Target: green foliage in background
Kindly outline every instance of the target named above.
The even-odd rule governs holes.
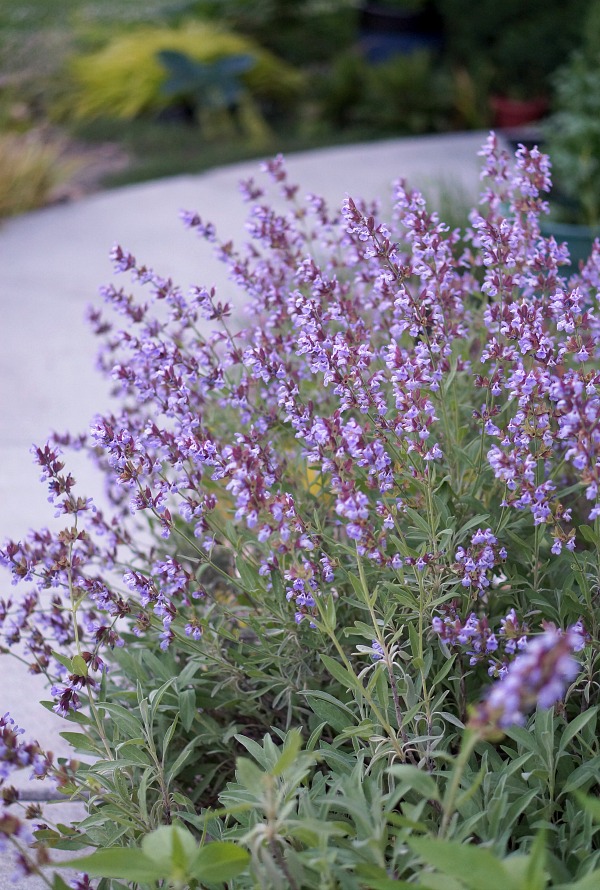
[[[554,95],[553,112],[544,128],[545,144],[553,162],[554,177],[560,199],[558,210],[567,222],[592,226],[600,226],[600,6],[593,6],[586,18],[583,43],[556,71],[553,79]]]
[[[356,51],[337,56],[330,73],[322,77],[320,92],[323,119],[336,127],[361,127],[375,131],[383,135],[401,135],[432,132],[441,132],[450,128],[454,109],[454,94],[451,79],[430,52],[424,50],[405,55],[398,55],[376,65],[370,64]]]
[[[561,194],[569,200],[565,210],[570,213],[570,221],[593,226],[600,224],[600,53],[595,59],[588,59],[581,53],[577,53],[556,75],[556,109],[547,125],[547,148],[552,157],[556,182]]]
[[[92,118],[101,116],[131,119],[146,113],[157,113],[169,106],[170,98],[164,90],[168,75],[158,56],[161,51],[181,52],[193,60],[207,64],[230,56],[249,55],[255,63],[243,76],[243,82],[254,98],[284,101],[295,97],[302,85],[302,77],[298,72],[254,44],[251,40],[208,23],[191,22],[177,29],[147,26],[117,36],[101,49],[88,55],[79,56],[72,61],[70,70],[73,78],[73,90],[68,97],[68,112],[77,118]]]
[[[378,4],[390,10],[429,10],[442,29],[439,51],[397,55],[379,64],[368,63],[361,49],[361,3],[355,0],[133,0],[71,0],[67,3],[24,0],[0,6],[0,126],[5,130],[36,128],[50,120],[64,128],[67,136],[93,142],[116,141],[126,149],[132,161],[118,183],[205,169],[223,159],[233,162],[271,150],[288,152],[324,145],[440,131],[487,128],[493,120],[489,94],[502,93],[525,98],[541,93],[548,97],[577,92],[557,131],[563,143],[552,148],[562,192],[574,198],[586,193],[588,221],[599,214],[589,203],[595,201],[595,152],[591,121],[597,92],[593,71],[578,75],[573,65],[561,68],[569,53],[598,32],[598,22],[588,21],[597,5],[591,0],[543,0],[471,3],[467,0],[383,0]],[[251,54],[256,64],[239,78],[245,90],[229,108],[223,98],[230,90],[204,84],[226,60]],[[173,72],[160,59],[161,51],[177,55],[188,66],[188,85],[177,91],[169,87]],[[583,135],[581,108],[589,118]]]
[[[594,0],[516,0],[483,0],[475,4],[468,0],[435,0],[443,20],[446,39],[446,51],[449,63],[465,66],[471,74],[483,80],[492,91],[518,98],[523,98],[550,93],[552,74],[570,52],[580,42],[587,12],[594,4]]]
[[[355,0],[188,0],[187,7],[191,13],[202,19],[208,19],[222,22],[233,29],[253,37],[261,44],[296,65],[330,62],[341,51],[351,46],[356,38],[359,3]]]

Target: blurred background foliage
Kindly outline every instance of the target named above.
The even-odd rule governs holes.
[[[67,3],[49,3],[45,0],[0,0],[0,157],[23,155],[19,180],[27,181],[27,162],[35,169],[33,195],[14,201],[14,213],[57,197],[56,184],[89,162],[98,166],[92,185],[113,185],[202,169],[255,156],[388,137],[512,125],[520,119],[503,117],[502,102],[511,101],[511,114],[527,100],[534,100],[535,110],[524,108],[525,121],[551,110],[557,88],[556,71],[588,38],[596,0],[478,0],[272,0],[71,0]],[[119,164],[99,164],[93,149],[108,144],[120,148]],[[0,170],[0,195],[11,193],[14,169],[5,162]],[[11,213],[8,199],[0,213]],[[28,149],[19,153],[19,139]]]

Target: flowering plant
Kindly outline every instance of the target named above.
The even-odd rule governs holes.
[[[57,436],[34,452],[65,528],[6,543],[1,556],[23,594],[2,600],[3,638],[51,683],[52,709],[76,730],[62,734],[89,762],[55,760],[3,718],[1,753],[6,811],[0,830],[18,849],[22,869],[44,873],[53,848],[97,851],[73,861],[81,888],[93,877],[151,885],[287,888],[490,887],[596,886],[599,873],[597,774],[600,413],[598,353],[600,242],[579,272],[566,279],[567,249],[539,233],[550,183],[548,158],[520,147],[512,164],[492,133],[483,149],[485,189],[468,231],[450,230],[402,180],[396,185],[393,221],[380,222],[377,209],[349,198],[336,215],[315,195],[302,202],[279,157],[264,166],[277,192],[271,204],[255,181],[243,182],[252,243],[240,252],[194,211],[182,214],[187,227],[212,243],[249,300],[250,320],[244,330],[215,290],[195,286],[188,295],[117,246],[114,266],[141,287],[137,297],[111,284],[102,294],[122,327],[93,307],[89,318],[103,342],[99,365],[114,380],[120,411],[95,418],[88,436]],[[11,770],[21,768],[56,783],[61,794],[87,801],[88,817],[71,828],[50,825],[35,807],[17,816],[18,794],[8,783]],[[105,474],[108,510],[79,494],[60,453],[69,448],[86,449]]]

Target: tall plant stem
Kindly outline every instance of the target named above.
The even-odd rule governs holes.
[[[450,783],[442,803],[443,811],[443,815],[439,833],[439,838],[444,838],[447,834],[454,811],[461,781],[468,761],[477,743],[481,740],[481,736],[479,732],[467,729],[462,744],[460,751],[455,764]]]
[[[322,610],[319,600],[317,600],[318,607],[322,621],[322,627],[330,638],[346,669],[354,679],[357,687],[378,721],[388,736],[395,751],[402,761],[406,760],[406,756],[402,746],[398,741],[397,734],[360,679],[355,673],[354,669],[343,648],[338,641],[335,633],[335,629],[330,626]]]
[[[71,613],[72,617],[74,637],[78,656],[82,654],[79,632],[77,615],[80,599],[76,595],[74,586],[73,569],[73,539],[69,542],[68,553],[68,560],[67,575]],[[97,710],[93,698],[91,689],[88,685],[87,690],[88,701],[91,713],[103,746],[110,761],[114,756],[105,734],[103,723]],[[77,532],[77,515],[75,513],[73,531]]]
[[[384,657],[394,704],[394,708],[398,725],[398,730],[404,743],[408,745],[409,739],[407,733],[403,726],[403,718],[399,695],[396,680],[394,673],[394,666],[385,639],[385,635],[382,634],[374,611],[372,599],[369,593],[361,557],[357,550],[357,564],[365,603],[369,611],[375,634],[384,653]],[[409,750],[406,756],[411,762],[415,762],[414,754]]]

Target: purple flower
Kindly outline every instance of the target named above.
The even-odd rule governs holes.
[[[573,657],[573,652],[579,650],[581,643],[581,633],[573,628],[562,633],[554,628],[549,628],[544,633],[530,641],[522,654],[518,656],[508,668],[503,677],[494,685],[470,722],[470,726],[483,727],[490,723],[500,728],[523,724],[528,713],[535,707],[549,708],[563,697],[568,683],[576,677],[579,671],[579,664]]]
[[[474,590],[480,594],[490,585],[489,573],[493,570],[499,559],[505,559],[507,555],[504,547],[497,549],[498,540],[490,529],[485,530],[479,529],[471,537],[471,543],[467,548],[460,546],[457,550],[455,556],[456,562],[455,569],[461,580],[461,586]]]
[[[111,253],[115,270],[134,282],[135,293],[112,284],[101,291],[105,306],[87,314],[102,342],[98,364],[119,400],[115,410],[95,418],[87,436],[55,436],[33,452],[54,508],[66,520],[58,533],[43,529],[2,547],[0,558],[20,590],[0,601],[2,642],[21,647],[35,672],[51,675],[58,713],[71,716],[93,689],[58,663],[52,652],[73,656],[76,634],[91,671],[102,669],[101,648],[122,645],[121,627],[165,649],[199,638],[207,620],[198,581],[210,563],[217,567],[234,618],[237,592],[247,581],[236,559],[247,558],[257,573],[252,599],[263,608],[263,594],[281,590],[290,620],[314,622],[321,597],[335,596],[345,608],[357,551],[375,588],[435,584],[443,599],[454,588],[456,601],[442,604],[431,625],[444,650],[453,649],[466,666],[502,679],[514,698],[505,719],[524,714],[533,693],[517,666],[526,656],[546,669],[552,654],[536,650],[528,627],[512,609],[499,621],[495,595],[507,596],[514,579],[498,582],[507,551],[498,538],[518,540],[512,533],[533,525],[555,554],[577,547],[570,509],[580,525],[581,511],[600,516],[600,372],[593,369],[600,352],[600,323],[596,310],[600,273],[600,242],[578,275],[565,277],[566,250],[541,234],[539,220],[550,184],[548,159],[522,147],[511,164],[492,133],[483,150],[487,182],[465,238],[448,230],[420,193],[397,182],[391,219],[382,222],[378,208],[349,197],[337,216],[315,195],[302,202],[280,156],[264,165],[278,202],[270,207],[265,190],[248,180],[242,187],[249,207],[250,244],[241,248],[218,239],[213,225],[193,212],[183,213],[183,223],[213,244],[234,288],[248,298],[246,326],[230,321],[231,307],[202,282],[184,291],[118,246]],[[71,449],[88,451],[105,479],[109,508],[104,515],[76,487],[63,456]],[[43,773],[44,761],[5,739],[0,770],[18,763]],[[434,552],[451,530],[472,519],[491,524],[462,535],[452,552]],[[548,669],[548,682],[535,695],[544,703],[557,693]],[[588,638],[574,627],[565,632],[575,652]],[[306,486],[306,467],[318,474],[319,486]],[[79,628],[72,627],[72,596],[78,601]],[[567,652],[554,674],[566,677]],[[415,513],[428,518],[425,538]],[[499,503],[504,514],[483,519]]]
[[[442,616],[435,616],[432,621],[432,629],[447,647],[457,649],[469,658],[469,665],[475,666],[484,660],[488,661],[490,675],[497,676],[514,658],[517,651],[526,648],[529,630],[526,624],[520,622],[513,608],[501,620],[498,628],[494,629],[486,615],[471,612],[463,622],[457,612],[457,601],[452,601],[441,608],[443,612]]]
[[[382,645],[377,640],[373,640],[371,645],[372,651],[371,658],[373,661],[377,661],[381,660],[384,656],[384,651]]]

